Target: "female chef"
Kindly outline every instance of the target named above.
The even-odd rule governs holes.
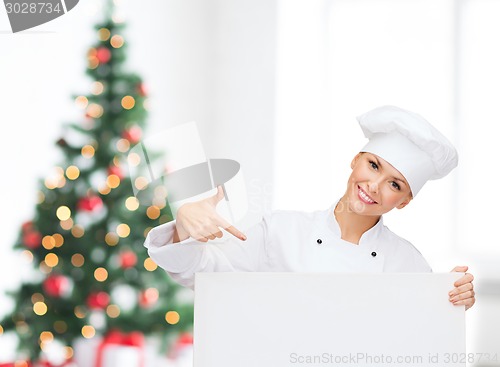
[[[351,162],[352,172],[347,183],[347,188],[340,200],[326,210],[309,213],[294,211],[276,211],[264,216],[261,222],[249,229],[245,235],[217,214],[216,205],[225,196],[220,186],[216,195],[201,201],[185,204],[178,210],[176,221],[160,225],[149,232],[145,244],[152,259],[167,271],[173,279],[184,286],[194,287],[194,273],[219,271],[308,272],[432,272],[431,268],[420,253],[412,244],[390,231],[383,223],[383,215],[395,208],[402,209],[414,199],[426,181],[443,177],[456,167],[458,158],[455,148],[440,132],[419,115],[393,106],[379,107],[357,118],[359,123],[369,141]],[[465,273],[454,285],[454,289],[449,292],[450,302],[470,308],[475,301],[471,274],[466,273],[467,266],[457,266],[452,271]],[[225,242],[205,243],[223,236],[221,228],[232,234]]]

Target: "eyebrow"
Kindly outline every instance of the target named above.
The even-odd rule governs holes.
[[[397,181],[401,182],[406,185],[407,185],[406,181],[397,177],[393,176],[392,177],[393,179]],[[379,167],[383,168],[383,166],[377,158],[377,157],[373,155],[373,157]]]

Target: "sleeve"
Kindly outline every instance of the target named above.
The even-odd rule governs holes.
[[[421,273],[431,273],[432,269],[424,257],[421,253],[415,246],[408,242],[408,246],[406,250],[407,253],[404,255],[404,259],[402,263],[404,265],[404,269],[399,270],[402,272]]]
[[[204,243],[191,239],[187,239],[177,243],[173,243],[173,235],[175,227],[175,221],[164,224],[154,228],[150,231],[143,245],[148,249],[149,256],[173,278],[177,283],[190,288],[194,288],[194,273],[202,272],[258,271],[260,266],[267,258],[266,241],[270,216],[265,216],[260,222],[246,231],[247,240],[243,242],[225,231],[221,240]]]
[[[389,230],[387,228],[387,237],[384,237],[387,252],[386,261],[384,265],[384,272],[403,273],[428,273],[432,272],[432,269],[420,251],[410,242],[398,236]]]
[[[409,253],[408,255],[407,272],[420,273],[432,273],[432,269],[422,254],[413,244],[408,241],[404,240],[407,244]]]
[[[421,253],[415,248],[414,261],[414,265],[415,269],[414,272],[430,273],[434,272],[433,271],[431,267]]]

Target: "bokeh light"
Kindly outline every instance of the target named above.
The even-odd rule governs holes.
[[[95,153],[95,148],[91,145],[86,145],[82,147],[81,152],[82,156],[85,158],[89,159],[93,157]]]
[[[80,171],[78,167],[73,165],[71,166],[69,166],[66,170],[66,176],[71,180],[75,180],[79,177],[80,173]]]
[[[154,193],[155,197],[161,198],[165,199],[167,196],[167,190],[165,186],[158,186],[154,189]]]
[[[43,302],[36,302],[33,306],[33,310],[35,314],[41,316],[45,315],[48,309],[47,308],[46,304]]]
[[[136,179],[134,182],[134,186],[139,190],[143,190],[147,188],[149,182],[148,181],[146,178],[141,176],[141,177],[136,178]]]
[[[103,107],[100,105],[96,103],[91,103],[87,108],[87,113],[90,117],[95,118],[99,118],[103,115],[104,111]]]
[[[81,332],[83,337],[87,339],[93,338],[95,335],[95,328],[89,325],[85,325],[84,327],[83,325]]]
[[[123,238],[128,237],[130,233],[130,227],[126,224],[122,223],[117,226],[116,231],[118,235],[119,236]]]
[[[74,223],[72,219],[70,218],[66,220],[62,220],[60,223],[61,228],[65,230],[71,230],[73,226]]]
[[[75,316],[80,319],[84,319],[82,318],[86,317],[86,313],[84,309],[80,306],[76,306],[74,310]]]
[[[126,139],[119,139],[116,144],[117,149],[118,151],[123,153],[127,152],[130,148],[130,142]]]
[[[42,294],[38,293],[34,293],[31,297],[31,300],[33,304],[34,304],[38,302],[44,302],[44,296]]]
[[[128,110],[132,109],[135,105],[135,99],[131,96],[126,96],[122,98],[121,103],[121,104],[123,108]]]
[[[85,261],[84,256],[78,253],[76,253],[71,257],[71,261],[72,265],[76,267],[80,267],[83,266]]]
[[[122,36],[118,35],[114,35],[113,37],[112,35],[110,42],[111,46],[115,48],[119,48],[123,46],[124,42],[124,40]]]
[[[57,233],[56,233],[51,237],[54,239],[55,243],[55,247],[61,247],[64,243],[64,238],[61,234]]]
[[[52,268],[46,265],[45,261],[41,261],[39,267],[39,269],[42,273],[47,274],[48,274],[52,272]]]
[[[111,188],[106,184],[99,186],[98,190],[101,195],[106,195],[110,193],[111,192]]]
[[[98,37],[100,41],[106,41],[110,38],[111,34],[109,29],[103,27],[98,30]]]
[[[70,218],[71,214],[71,210],[66,206],[61,206],[57,209],[56,214],[57,218],[62,221],[64,221]]]
[[[22,255],[25,260],[27,263],[31,263],[33,261],[34,257],[32,252],[28,250],[24,250],[23,252],[22,250]]]
[[[99,267],[101,268],[97,268],[94,272],[94,276],[97,281],[102,282],[106,281],[106,280],[108,277],[108,272],[105,268]]]
[[[45,256],[45,260],[44,260],[46,265],[52,268],[56,266],[59,262],[59,259],[57,255],[53,253],[49,253]]]
[[[76,238],[82,238],[85,232],[83,227],[79,225],[75,225],[71,230],[72,235]]]
[[[116,233],[112,232],[108,232],[105,237],[105,241],[107,245],[112,246],[113,246],[117,245],[119,241],[119,237]]]
[[[173,325],[177,324],[180,320],[180,316],[178,312],[174,311],[168,311],[165,316],[165,319],[167,323]]]
[[[148,257],[144,262],[144,267],[146,270],[151,272],[156,270],[158,266],[152,259]]]
[[[152,304],[156,302],[159,298],[159,293],[157,289],[155,288],[149,288],[144,291],[144,297],[146,301],[150,304]]]
[[[51,236],[44,236],[42,240],[42,245],[45,249],[50,250],[54,248],[56,243],[55,239]]]
[[[111,189],[118,187],[120,184],[120,179],[117,175],[113,174],[112,174],[107,177],[106,183]]]
[[[37,196],[37,204],[40,204],[44,202],[45,200],[45,195],[42,191],[38,191]]]
[[[134,211],[138,209],[140,204],[138,199],[135,197],[130,197],[126,199],[125,204],[126,208],[131,211]]]
[[[68,360],[72,359],[74,355],[74,351],[72,347],[68,346],[67,346],[63,348],[65,352],[65,358]]]
[[[95,95],[101,95],[104,90],[104,85],[102,82],[96,81],[97,82],[93,82],[91,86],[91,93]]]
[[[54,337],[52,333],[48,331],[45,331],[41,333],[39,338],[42,343],[48,343],[53,341],[54,339]]]
[[[52,189],[64,187],[66,180],[64,176],[64,170],[60,167],[54,167],[54,169],[53,169],[45,180],[44,183],[47,188],[52,190]]]
[[[157,219],[160,215],[160,209],[156,206],[150,206],[149,208],[148,206],[147,213],[146,211],[148,217],[151,219]]]
[[[117,318],[120,314],[120,309],[117,305],[111,304],[106,308],[106,312],[109,317],[112,318]]]
[[[62,334],[63,334],[67,331],[68,327],[66,322],[62,320],[59,320],[54,322],[54,329],[57,333]]]
[[[128,163],[132,166],[137,166],[140,164],[141,160],[140,156],[136,153],[130,153],[127,157]]]
[[[79,96],[75,98],[75,103],[78,108],[85,109],[88,105],[88,99],[84,96]]]

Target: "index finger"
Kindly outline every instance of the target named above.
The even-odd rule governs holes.
[[[226,229],[225,230],[241,240],[245,241],[247,238],[245,235],[233,226],[232,225],[223,229]]]
[[[458,287],[465,284],[470,283],[474,280],[473,274],[467,273],[466,274],[457,280],[454,284],[455,287]]]
[[[217,226],[223,228],[228,232],[241,240],[245,241],[247,238],[244,234],[235,227],[228,222],[222,217],[217,213],[214,213],[214,219]]]

